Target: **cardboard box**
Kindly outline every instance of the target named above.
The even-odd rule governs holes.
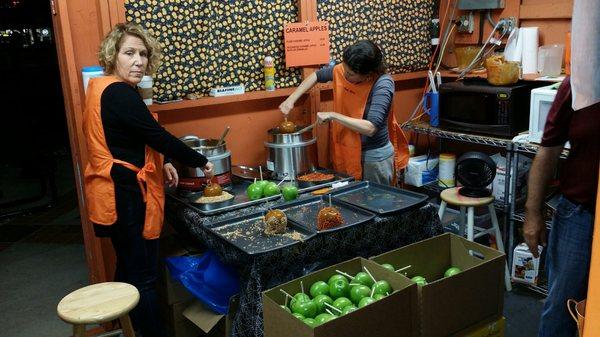
[[[421,337],[429,337],[448,336],[486,320],[502,315],[504,295],[504,254],[493,249],[469,241],[456,235],[448,233],[406,246],[372,258],[377,263],[389,263],[398,268],[411,265],[407,272],[408,277],[419,275],[425,277],[429,283],[419,288]],[[444,279],[444,273],[451,265],[460,268],[462,273]]]
[[[173,304],[170,311],[169,322],[167,326],[168,337],[197,337],[201,336],[216,337],[225,337],[231,335],[232,319],[238,308],[238,299],[235,295],[230,301],[229,315],[224,315],[218,314],[209,309],[197,300],[182,302]]]
[[[417,295],[417,286],[409,280],[398,277],[396,273],[390,271],[372,262],[362,258],[357,258],[328,267],[276,287],[263,293],[264,337],[362,337],[366,336],[373,337],[418,336]],[[307,287],[319,280],[326,281],[339,270],[354,275],[363,269],[364,265],[373,275],[377,279],[387,280],[394,290],[392,294],[378,301],[351,313],[337,318],[313,329],[280,307],[285,301],[285,295],[280,292],[280,288],[293,295],[301,291],[300,280]]]
[[[453,337],[505,337],[505,320],[504,316],[499,318],[494,320],[479,324],[471,328],[465,330],[452,336]]]

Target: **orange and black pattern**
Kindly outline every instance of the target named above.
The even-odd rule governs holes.
[[[277,88],[296,86],[302,81],[300,68],[286,68],[283,35],[284,23],[296,22],[298,13],[297,0],[126,0],[125,5],[127,21],[139,23],[160,40],[163,50],[163,63],[154,76],[154,99],[160,101],[182,98],[187,94],[207,96],[210,88],[243,84],[247,91],[264,90],[263,60],[265,56],[273,56],[276,71],[275,80]],[[409,72],[422,69],[427,66],[430,45],[429,26],[433,12],[433,0],[374,0],[362,1],[318,0],[319,19],[329,21],[331,29],[331,39],[332,57],[339,62],[344,48],[358,40],[368,38],[377,42],[382,47],[391,73]]]
[[[264,90],[263,60],[265,56],[273,56],[276,71],[275,78],[277,88],[296,86],[301,83],[301,71],[297,68],[285,68],[283,33],[284,23],[297,21],[297,0],[125,0],[127,21],[139,23],[160,40],[163,50],[163,63],[154,76],[154,99],[161,101],[177,99],[191,93],[203,96],[207,96],[210,88],[243,84],[247,91]]]
[[[428,64],[431,44],[430,33],[430,26],[436,0],[377,0],[355,1],[325,0],[318,0],[318,16],[320,20],[328,21],[330,26],[331,52],[333,57],[337,62],[341,61],[344,49],[358,40],[367,39],[373,40],[382,48],[390,73],[403,73],[425,69]]]

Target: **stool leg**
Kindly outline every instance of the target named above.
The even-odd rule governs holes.
[[[468,235],[467,237],[469,241],[473,241],[474,239],[474,207],[468,207],[467,210],[468,215],[467,216],[467,227]]]
[[[122,315],[119,319],[123,333],[124,337],[135,337],[135,334],[132,325],[131,321],[128,314]]]
[[[488,205],[488,207],[490,214],[492,224],[495,231],[496,240],[499,251],[506,253],[503,242],[495,210],[493,203]],[[508,267],[508,260],[505,265],[505,285],[507,291],[512,291],[512,286],[510,280],[510,275]]]
[[[462,206],[460,207],[460,211],[459,226],[460,234],[463,238],[465,235],[465,225],[466,211],[466,207]]]
[[[73,325],[73,337],[85,337],[86,327],[85,325]]]
[[[440,206],[438,213],[438,215],[440,219],[441,222],[443,219],[444,214],[446,209],[447,204],[446,202],[442,200]]]

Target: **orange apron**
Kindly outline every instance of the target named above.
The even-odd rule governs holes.
[[[338,123],[331,123],[330,148],[334,170],[351,175],[356,179],[362,179],[361,144],[360,134]],[[333,87],[334,111],[352,118],[363,119],[365,108],[370,93],[376,80],[365,81],[357,84],[350,83],[345,79],[343,65],[339,64],[333,69]],[[407,166],[409,157],[408,142],[396,120],[392,103],[388,117],[388,131],[390,140],[394,148],[394,183],[396,180],[397,172]]]
[[[144,239],[157,239],[160,235],[163,223],[164,211],[163,156],[146,145],[145,154],[145,165],[141,168],[127,162],[113,158],[107,146],[101,116],[101,96],[108,85],[122,80],[114,76],[107,76],[90,79],[86,99],[86,107],[83,118],[83,126],[88,152],[88,161],[84,173],[84,182],[87,210],[90,221],[100,225],[113,225],[117,219],[114,183],[110,175],[113,164],[119,164],[137,173],[137,179],[146,205],[145,220],[143,234]],[[158,118],[157,114],[152,114],[154,118]]]

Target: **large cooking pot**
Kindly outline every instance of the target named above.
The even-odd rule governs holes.
[[[214,166],[213,170],[214,174],[213,182],[218,183],[224,187],[231,187],[231,153],[227,150],[225,141],[218,145],[219,139],[203,139],[193,135],[189,135],[180,138],[184,143],[199,153],[204,155]],[[173,162],[178,171],[180,179],[179,180],[178,189],[184,191],[196,192],[202,190],[206,184],[206,179],[201,168],[195,168],[189,167],[177,162]]]
[[[308,132],[298,133],[298,132],[283,134],[278,128],[268,129],[269,141],[265,142],[267,162],[267,168],[272,171],[276,179],[282,179],[286,177],[291,177],[294,173],[294,178],[299,175],[316,170],[317,157],[316,138],[312,137],[312,132]],[[306,126],[296,126],[296,132],[302,129]]]

